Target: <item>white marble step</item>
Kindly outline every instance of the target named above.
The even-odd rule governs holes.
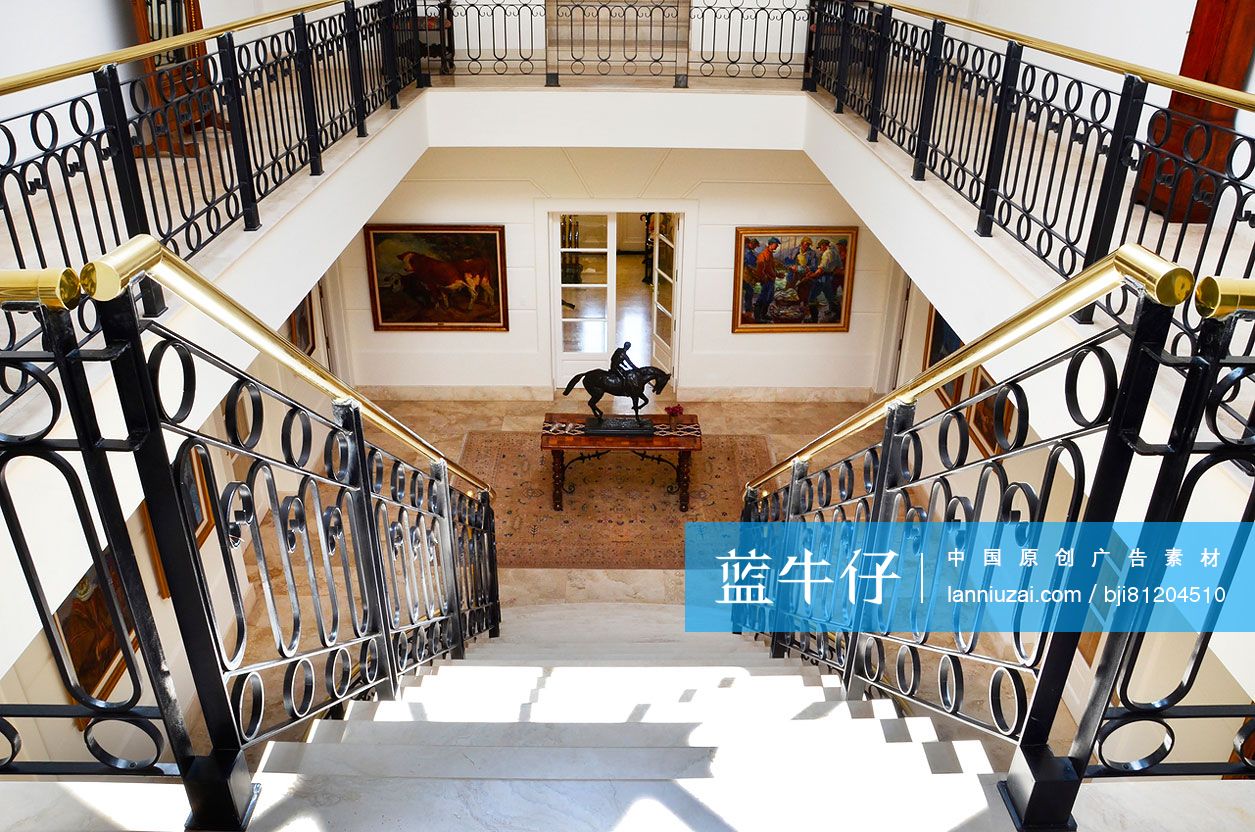
[[[658,657],[642,658],[629,657],[581,658],[560,658],[544,656],[531,656],[522,652],[516,657],[480,658],[468,651],[467,658],[455,662],[448,660],[438,660],[433,666],[445,666],[455,663],[462,666],[490,666],[497,667],[520,666],[571,667],[620,667],[627,666],[650,667],[727,667],[729,662],[729,656]],[[795,660],[771,659],[765,651],[760,657],[750,656],[735,656],[735,666],[754,668],[787,667],[794,670],[804,666]]]
[[[432,701],[354,702],[349,707],[350,718],[383,721],[491,722],[651,722],[700,724],[707,722],[747,723],[757,721],[777,723],[784,721],[865,718],[893,719],[897,716],[895,705],[889,700],[851,703],[832,701],[785,703],[775,697],[760,701],[732,700],[673,703],[648,703],[570,699],[537,703],[503,703],[490,697],[443,697]]]
[[[453,664],[433,669],[429,672],[405,677],[402,685],[479,685],[526,684],[552,687],[560,684],[615,685],[674,683],[711,685],[716,687],[753,683],[765,686],[836,685],[839,680],[837,676],[821,674],[817,668],[749,668],[732,665],[722,666],[627,667],[621,666],[588,667],[500,666],[474,666]]]
[[[477,679],[517,679],[565,676],[609,679],[613,676],[618,679],[675,678],[682,676],[699,676],[717,679],[774,676],[821,676],[821,669],[816,666],[780,661],[764,666],[739,664],[737,660],[725,660],[725,664],[680,664],[652,665],[596,663],[584,666],[568,664],[551,665],[538,661],[529,665],[522,665],[512,660],[510,664],[480,663],[468,659],[460,661],[444,661],[419,669],[419,674],[429,678],[454,679],[458,678]]]
[[[545,780],[646,780],[712,777],[715,749],[700,747],[550,747],[384,746],[271,743],[259,769],[266,772],[332,776],[357,775],[386,778],[479,778]]]
[[[629,644],[595,645],[576,643],[562,645],[546,644],[506,644],[494,641],[481,646],[477,645],[468,647],[467,655],[483,658],[516,656],[521,653],[533,656],[551,656],[565,658],[587,658],[622,657],[629,658],[682,657],[732,656],[743,657],[769,655],[769,651],[762,647],[738,641],[705,645],[671,644]]]
[[[602,780],[402,779],[347,775],[326,776],[264,773],[255,778],[262,787],[249,832],[328,830],[339,832],[416,829],[455,832],[589,832],[614,829],[618,832],[725,832],[743,830],[827,828],[833,824],[834,804],[828,800],[767,799],[761,773],[738,779],[643,780],[607,781]],[[0,810],[9,802],[20,808],[5,819],[10,829],[98,830],[127,829],[160,832],[182,830],[187,813],[187,802],[180,785],[115,784],[0,783]],[[925,832],[1010,832],[1004,812],[990,813],[979,778],[965,775],[886,779],[883,772],[866,773],[856,781],[840,783],[840,792],[865,798],[842,803],[844,822],[855,828],[881,821],[890,811],[894,828]],[[831,776],[804,774],[790,776],[790,787],[822,794],[836,788]]]
[[[556,705],[594,701],[605,703],[620,702],[629,704],[716,703],[749,707],[769,707],[775,710],[803,708],[812,704],[844,700],[844,691],[816,686],[785,689],[768,689],[745,687],[715,687],[706,685],[695,687],[668,686],[639,688],[590,685],[573,685],[554,689],[517,687],[475,689],[419,686],[401,687],[400,697],[402,701],[432,704],[457,703],[472,698],[495,705],[534,703]]]
[[[528,635],[524,632],[514,632],[508,637],[504,635],[491,639],[480,639],[471,645],[476,650],[502,650],[520,648],[554,649],[657,650],[741,651],[748,653],[755,650],[767,653],[767,643],[752,641],[724,632],[686,632],[682,630],[669,635],[653,635],[639,639],[610,635],[596,641],[580,637],[559,637],[536,634]]]
[[[617,832],[669,832],[833,828],[832,800],[765,800],[761,778],[746,785],[720,780],[589,782],[462,780],[412,780],[403,782],[365,777],[321,777],[263,773],[256,778],[262,787],[250,832],[306,832],[320,828],[340,832],[376,832],[387,829],[438,829],[450,832],[589,832],[613,829]],[[0,830],[143,830],[147,832],[183,832],[189,809],[185,792],[178,783],[0,780]],[[1107,832],[1171,832],[1203,828],[1211,832],[1247,832],[1255,827],[1255,780],[1213,781],[1172,781],[1147,779],[1084,783],[1073,814],[1080,829]],[[921,782],[885,777],[883,772],[869,772],[870,778],[818,785],[816,794],[832,794],[837,787],[851,799],[841,803],[842,828],[897,828],[920,832],[1013,832],[995,785],[996,778],[937,774]]]
[[[330,745],[280,742],[271,744],[259,767],[261,772],[332,776],[355,775],[396,779],[421,778],[455,779],[472,778],[539,780],[681,780],[707,778],[743,779],[766,766],[768,760],[785,761],[789,771],[801,768],[845,779],[865,767],[894,772],[896,778],[931,775],[929,756],[919,744],[877,742],[875,738],[862,740],[860,755],[834,754],[831,748],[798,739],[791,742],[770,741],[721,747],[511,747]]]
[[[886,732],[879,719],[714,722],[699,724],[638,722],[626,723],[593,723],[369,721],[362,712],[354,719],[316,721],[306,741],[313,744],[343,743],[369,745],[533,747],[721,747],[731,744],[803,743],[831,746],[836,742],[886,741]],[[936,731],[927,717],[906,719],[909,738],[919,742],[936,741]]]
[[[635,678],[608,676],[592,680],[566,677],[495,678],[490,676],[481,681],[464,678],[443,678],[439,676],[408,677],[402,680],[402,689],[414,688],[425,691],[446,691],[460,695],[477,695],[490,688],[498,695],[520,696],[543,691],[552,694],[593,695],[598,697],[651,696],[677,696],[687,691],[710,689],[767,692],[785,692],[817,688],[840,689],[840,680],[834,677],[782,675],[778,676],[730,676],[714,677],[688,676]]]

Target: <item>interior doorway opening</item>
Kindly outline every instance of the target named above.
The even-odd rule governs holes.
[[[678,261],[677,250],[681,214],[639,211],[607,213],[564,213],[556,216],[560,332],[558,348],[558,380],[589,369],[606,366],[616,348],[630,342],[628,357],[638,367],[654,365],[668,372],[675,373],[674,346],[676,335],[675,284]]]
[[[638,366],[647,366],[653,361],[653,345],[654,331],[652,309],[653,298],[652,225],[656,213],[621,213],[616,214],[617,235],[615,311],[617,343],[630,342],[629,357]]]

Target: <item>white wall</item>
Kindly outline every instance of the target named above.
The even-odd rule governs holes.
[[[133,45],[136,41],[129,0],[40,0],[40,2],[6,2],[1,13],[4,25],[0,27],[0,77],[6,77]],[[95,89],[90,74],[0,98],[0,118],[44,106]]]
[[[1054,0],[1044,3],[1039,0],[930,0],[922,7],[1159,70],[1174,73],[1179,72],[1196,0],[1159,0],[1150,4],[1143,0]],[[1026,48],[1024,55],[1025,61],[1119,92],[1122,82],[1120,75]],[[951,35],[1002,51],[1004,43],[951,26],[948,31]],[[1159,105],[1168,104],[1169,91],[1152,85],[1147,95],[1148,102]]]
[[[966,16],[980,22],[1168,72],[1179,72],[1196,0],[1159,0],[1150,4],[1144,0],[1054,0],[1046,4],[1035,0],[970,0],[970,10]]]
[[[337,262],[353,381],[366,387],[527,386],[549,394],[553,387],[554,276],[548,266],[548,215],[565,210],[641,211],[682,210],[685,240],[681,262],[678,379],[680,390],[736,387],[841,388],[860,398],[877,382],[890,260],[882,246],[804,154],[788,151],[705,151],[646,149],[436,149],[428,150],[371,219],[375,223],[472,223],[505,225],[510,331],[503,333],[414,333],[373,331],[363,239],[358,235]],[[736,226],[860,225],[850,333],[731,334]]]

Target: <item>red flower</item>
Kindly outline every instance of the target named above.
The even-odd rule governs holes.
[[[682,405],[676,404],[678,405],[669,406],[665,408],[665,412],[668,416],[675,417],[682,415],[684,413],[684,409]]]

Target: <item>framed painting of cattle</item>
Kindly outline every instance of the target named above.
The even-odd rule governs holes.
[[[447,330],[508,331],[504,226],[450,225],[374,225],[365,227],[365,248],[375,330]]]
[[[755,228],[737,227],[733,267],[732,332],[847,332],[849,328],[858,229],[854,227],[779,227]]]

